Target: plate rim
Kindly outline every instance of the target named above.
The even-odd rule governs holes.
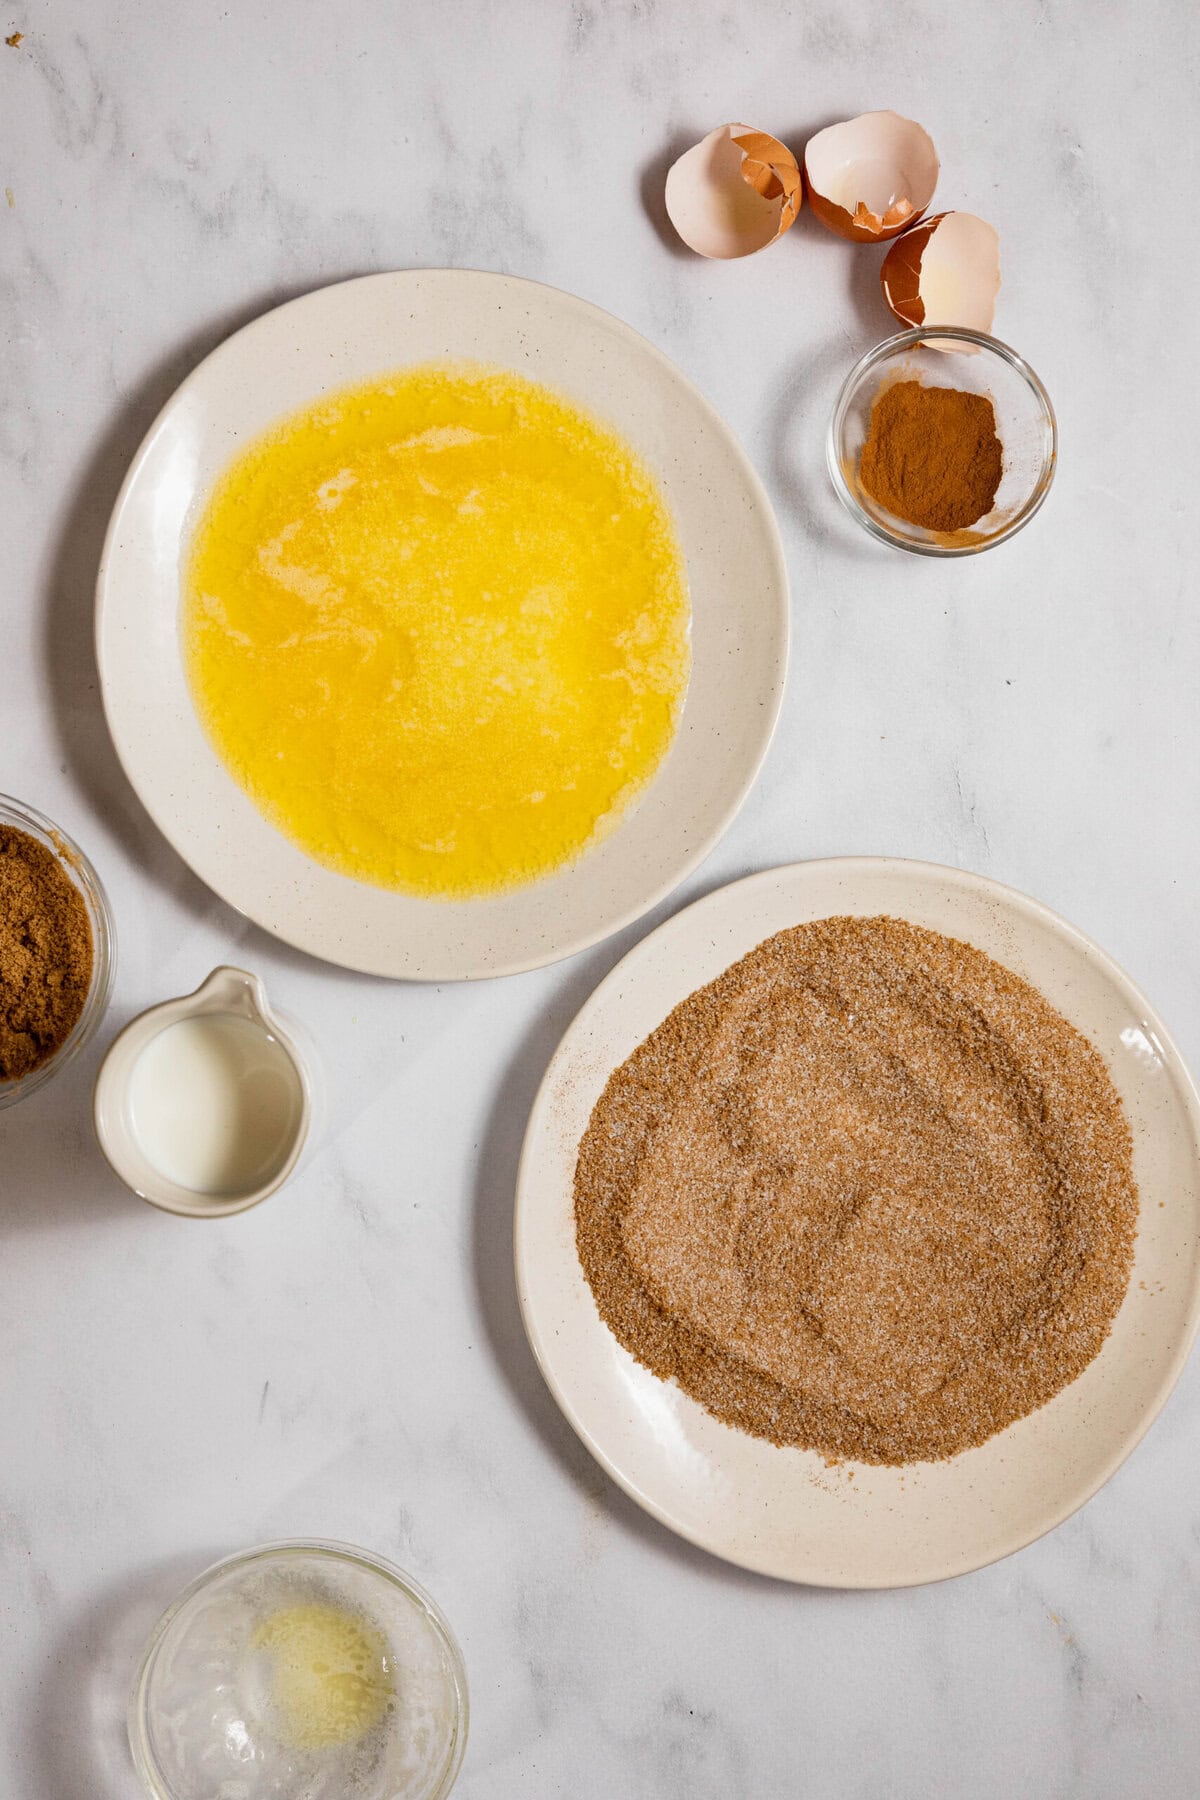
[[[791,654],[791,588],[786,554],[776,510],[763,480],[735,431],[699,386],[666,352],[619,316],[589,300],[550,283],[501,271],[436,265],[376,271],[322,284],[266,309],[227,334],[191,368],[160,407],[130,461],[109,516],[94,584],[93,641],[102,709],[108,735],[127,783],[156,829],[205,888],[238,914],[282,943],[331,966],[383,979],[438,985],[452,982],[499,979],[554,965],[607,940],[651,912],[697,870],[728,832],[756,785],[775,738],[787,691]],[[360,957],[314,949],[294,927],[285,928],[240,905],[200,871],[143,790],[129,762],[113,714],[104,645],[109,567],[131,492],[167,420],[231,346],[292,312],[336,291],[422,279],[445,275],[467,283],[500,283],[514,291],[534,290],[612,330],[658,364],[687,392],[725,442],[757,507],[776,580],[775,626],[779,647],[771,684],[758,711],[757,742],[736,793],[712,827],[685,850],[673,875],[601,926],[580,933],[560,947],[511,958],[495,967],[480,967],[478,953],[472,966],[395,972]]]
[[[680,1524],[666,1508],[620,1470],[577,1415],[553,1371],[535,1323],[524,1270],[530,1201],[527,1193],[535,1147],[570,1042],[631,964],[661,938],[668,938],[686,915],[720,907],[734,893],[771,885],[805,871],[833,877],[870,871],[933,879],[988,898],[1029,917],[1069,942],[1098,966],[1153,1030],[1191,1127],[1193,1160],[1200,1169],[1200,1087],[1163,1019],[1128,972],[1094,940],[1057,911],[1018,888],[959,867],[897,856],[846,855],[798,860],[761,869],[731,881],[688,903],[639,939],[593,989],[564,1030],[541,1079],[529,1113],[518,1166],[513,1221],[514,1273],[522,1325],[537,1367],[563,1417],[602,1469],[633,1501],[675,1535],[727,1564],[794,1585],[850,1591],[884,1591],[936,1584],[996,1564],[1048,1535],[1094,1498],[1139,1445],[1161,1413],[1184,1371],[1200,1328],[1200,1257],[1192,1269],[1186,1326],[1145,1411],[1099,1468],[1065,1504],[1052,1508],[1032,1530],[1020,1529],[981,1555],[967,1554],[933,1572],[921,1571],[884,1582],[782,1569],[777,1558],[730,1553],[703,1533]]]

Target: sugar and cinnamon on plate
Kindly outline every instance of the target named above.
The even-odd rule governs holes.
[[[1032,986],[970,945],[889,917],[836,917],[782,931],[682,1003],[609,1079],[579,1147],[574,1196],[578,1253],[603,1320],[640,1363],[683,1388],[722,1421],[775,1443],[810,1447],[828,1457],[892,1465],[953,1456],[1043,1405],[1080,1374],[1103,1346],[1130,1279],[1138,1208],[1129,1125],[1101,1055]]]

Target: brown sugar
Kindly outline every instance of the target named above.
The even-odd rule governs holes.
[[[935,532],[952,533],[975,524],[991,510],[1003,471],[1003,452],[997,433],[993,402],[988,396],[908,379],[884,384],[873,402],[869,433],[861,453],[858,476],[864,490],[882,507],[899,518]]]
[[[574,1184],[578,1252],[603,1320],[643,1365],[678,1384],[720,1419],[756,1436],[865,1462],[895,1464],[953,1456],[1043,1405],[1080,1374],[1102,1346],[1128,1286],[1138,1214],[1130,1131],[1102,1057],[1032,986],[969,945],[888,917],[827,919],[778,934],[682,1003],[609,1079],[581,1144]]]
[[[55,1053],[69,1036],[84,1006],[92,977],[93,943],[90,921],[82,896],[53,852],[28,832],[0,824],[0,1082],[29,1074]]]

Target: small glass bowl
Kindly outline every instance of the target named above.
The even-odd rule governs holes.
[[[945,326],[924,326],[887,339],[861,358],[847,376],[835,405],[827,441],[827,462],[833,486],[852,517],[876,539],[904,550],[937,558],[971,555],[1001,543],[1021,529],[1041,507],[1053,480],[1057,458],[1057,425],[1049,396],[1034,370],[1010,347],[985,333]],[[1003,455],[1003,473],[993,509],[969,529],[940,533],[903,521],[881,507],[862,487],[858,477],[859,458],[869,429],[872,404],[884,383],[901,378],[986,394],[992,398]],[[959,350],[937,348],[938,343],[959,345]]]
[[[115,972],[115,930],[108,900],[93,866],[75,842],[41,813],[9,796],[0,794],[0,823],[25,832],[51,851],[83,898],[92,930],[93,950],[92,976],[84,1004],[74,1027],[56,1052],[25,1075],[0,1082],[0,1111],[29,1096],[62,1070],[92,1037],[109,1003]]]
[[[321,1540],[287,1540],[235,1554],[204,1571],[168,1608],[151,1635],[133,1684],[127,1729],[135,1767],[151,1800],[206,1800],[227,1792],[250,1800],[305,1794],[311,1800],[443,1800],[455,1783],[465,1751],[468,1725],[467,1683],[461,1653],[441,1612],[414,1580],[381,1557],[346,1544]],[[365,1640],[383,1640],[395,1686],[386,1710],[355,1735],[318,1745],[290,1742],[272,1710],[271,1657],[254,1643],[259,1629],[296,1609],[332,1609],[359,1621]],[[330,1672],[325,1664],[300,1668],[299,1677]]]

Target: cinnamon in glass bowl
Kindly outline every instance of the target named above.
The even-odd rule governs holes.
[[[826,458],[833,484],[845,506],[867,532],[881,542],[928,556],[962,556],[992,547],[1017,533],[1041,507],[1053,479],[1057,456],[1057,428],[1051,402],[1039,378],[1014,350],[983,333],[945,326],[928,326],[898,334],[864,356],[846,378],[832,416]]]

